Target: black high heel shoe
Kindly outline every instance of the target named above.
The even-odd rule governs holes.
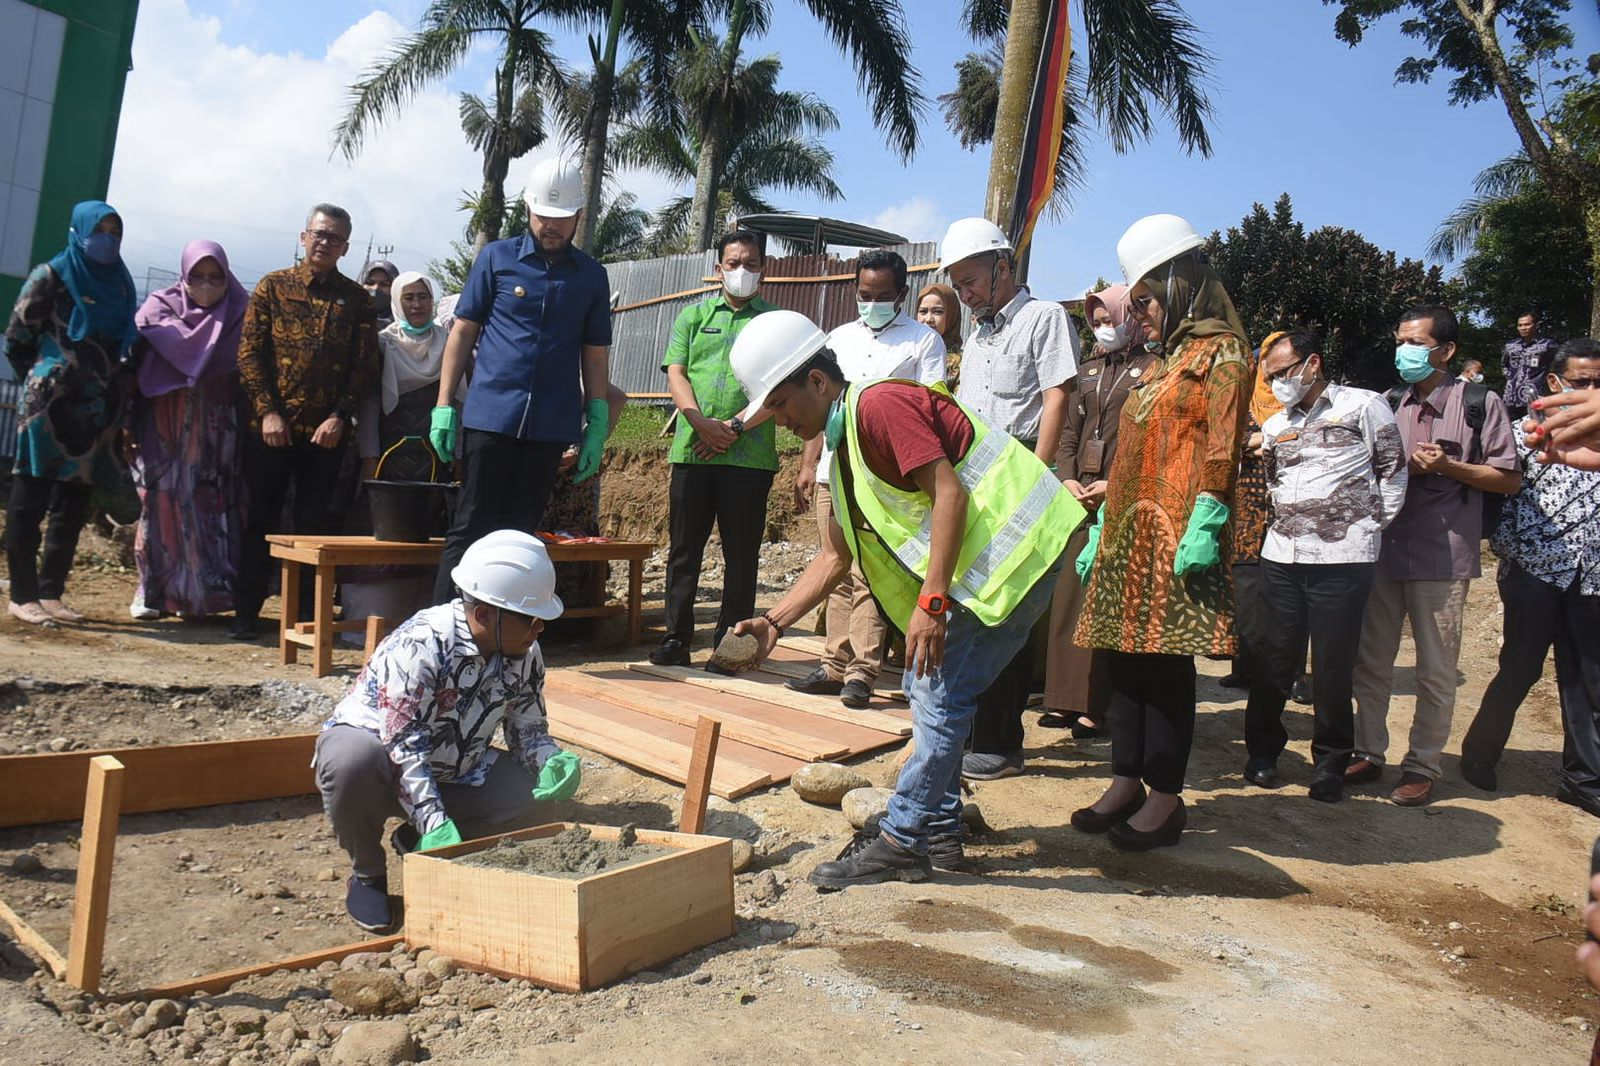
[[[1186,808],[1180,796],[1177,805],[1164,822],[1154,830],[1142,831],[1133,828],[1124,821],[1111,828],[1108,837],[1117,848],[1127,851],[1145,851],[1158,847],[1177,845],[1186,826]]]
[[[1141,785],[1137,796],[1127,804],[1112,811],[1103,813],[1095,810],[1092,806],[1073,811],[1069,822],[1074,828],[1086,833],[1095,834],[1105,833],[1139,810],[1145,802],[1146,792]]]

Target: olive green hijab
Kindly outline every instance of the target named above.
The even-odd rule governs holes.
[[[1163,311],[1162,348],[1167,353],[1173,353],[1184,340],[1232,333],[1247,350],[1249,343],[1243,324],[1216,271],[1193,254],[1185,254],[1151,270],[1142,280]]]

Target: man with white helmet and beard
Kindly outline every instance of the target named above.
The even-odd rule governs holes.
[[[364,928],[378,931],[392,925],[381,831],[389,816],[407,819],[392,837],[397,851],[426,850],[533,823],[536,803],[570,798],[580,778],[579,758],[559,748],[548,733],[542,690],[545,668],[537,640],[546,622],[562,614],[553,568],[542,542],[521,530],[499,530],[472,543],[450,575],[461,594],[449,602],[419,611],[381,643],[323,728],[316,745],[315,773],[336,838],[353,860],[345,904],[352,919]],[[488,746],[502,723],[509,756]]]
[[[811,882],[824,889],[928,877],[930,863],[947,869],[960,862],[960,759],[979,696],[1025,644],[1033,624],[1047,608],[1068,538],[1085,514],[1047,467],[1012,438],[991,428],[944,387],[894,379],[847,384],[820,330],[796,311],[774,310],[750,322],[735,343],[730,361],[752,403],[745,417],[763,409],[805,440],[822,434],[834,450],[831,480],[838,510],[819,553],[781,601],[760,617],[740,622],[734,631],[758,638],[761,658],[771,653],[783,631],[813,609],[859,562],[874,596],[906,639],[905,689],[914,714],[913,753],[902,770],[885,816],[837,859],[812,871]]]
[[[451,573],[469,544],[493,530],[509,528],[535,532],[543,518],[565,448],[581,441],[574,482],[597,473],[610,426],[607,400],[611,315],[606,268],[572,244],[583,199],[578,166],[550,158],[533,167],[524,195],[529,231],[487,244],[478,255],[454,310],[455,318],[445,349],[428,439],[441,460],[462,459],[462,484],[434,586],[435,603],[452,596]],[[463,404],[456,406],[458,384],[470,365],[472,374]]]

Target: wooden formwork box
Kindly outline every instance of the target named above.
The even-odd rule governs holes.
[[[404,857],[405,937],[413,948],[427,946],[467,965],[572,993],[592,989],[734,934],[735,925],[731,843],[725,839],[664,831],[636,830],[637,842],[672,848],[672,853],[579,878],[547,876],[448,861],[495,845],[501,839],[532,839],[555,836],[575,823],[554,823]],[[597,840],[615,840],[619,829],[585,825]]]

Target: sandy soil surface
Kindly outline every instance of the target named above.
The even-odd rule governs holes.
[[[778,788],[712,807],[710,831],[751,841],[756,864],[737,878],[738,935],[607,989],[577,997],[460,971],[423,953],[357,957],[343,967],[403,978],[422,998],[402,1019],[432,1062],[778,1062],[1369,1063],[1394,1054],[1419,1064],[1578,1062],[1589,1049],[1596,1003],[1572,965],[1589,846],[1600,823],[1552,798],[1562,745],[1554,686],[1548,671],[1521,712],[1494,796],[1462,783],[1452,755],[1438,801],[1424,810],[1397,809],[1373,786],[1332,807],[1307,800],[1309,710],[1291,706],[1287,788],[1269,794],[1243,783],[1242,699],[1215,683],[1225,664],[1201,663],[1201,715],[1189,778],[1190,827],[1180,848],[1132,857],[1068,828],[1067,817],[1104,787],[1110,747],[1028,724],[1028,775],[978,786],[974,798],[994,831],[969,845],[970,870],[924,883],[816,894],[803,877],[848,841],[842,816]],[[274,647],[230,644],[215,624],[129,621],[130,574],[91,566],[75,575],[68,599],[90,614],[87,625],[36,631],[0,617],[0,749],[16,752],[312,731],[355,673],[359,654],[340,650],[331,678],[278,664]],[[360,939],[341,909],[345,864],[313,796],[122,820],[106,953],[108,990],[116,992]],[[41,975],[0,935],[0,1063],[333,1062],[340,1033],[356,1017],[329,996],[330,963],[320,971],[272,974],[178,1004],[173,1024],[145,1032],[141,1007],[83,998]],[[64,951],[68,942],[77,824],[0,830],[0,896]],[[670,828],[680,789],[583,751],[585,782],[574,802],[553,807],[551,819]],[[1473,585],[1453,753],[1492,672],[1500,619],[1492,580]],[[619,623],[552,629],[545,652],[556,666],[641,654],[615,645]],[[810,549],[769,545],[762,602],[788,586]],[[1399,758],[1413,700],[1409,665],[1397,673],[1393,761]],[[860,764],[876,785],[892,783],[893,752]],[[646,586],[660,595],[659,553]],[[701,599],[715,601],[715,568]]]

